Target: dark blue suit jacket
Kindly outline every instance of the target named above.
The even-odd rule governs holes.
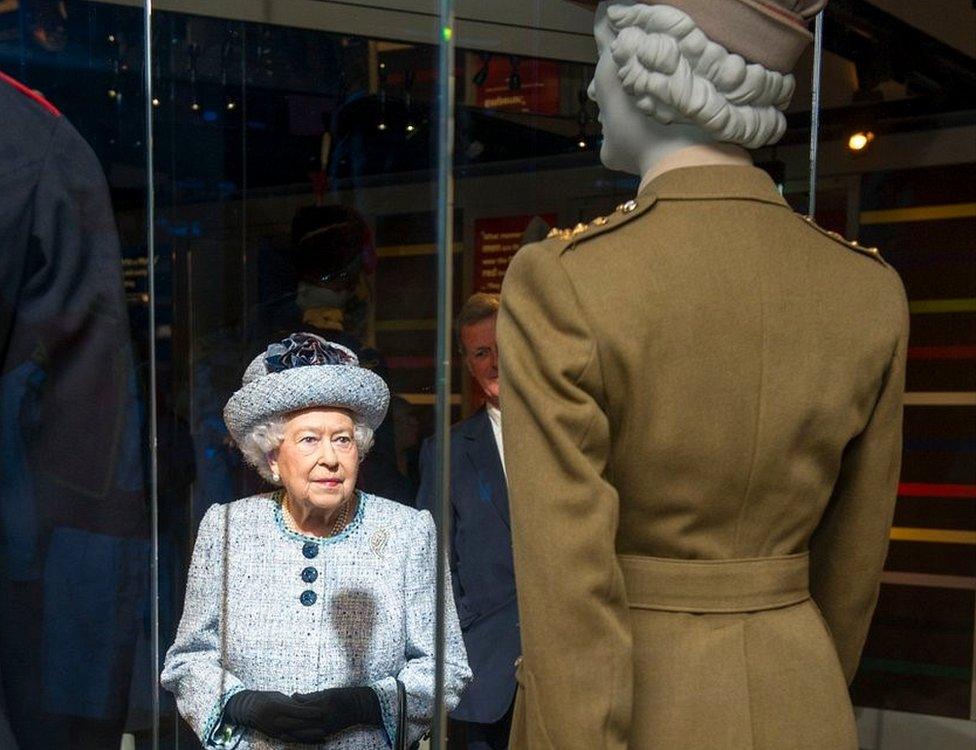
[[[501,462],[487,411],[483,408],[471,417],[453,426],[451,438],[451,475],[452,541],[450,553],[450,566],[456,604],[473,679],[451,717],[460,721],[491,723],[501,718],[511,705],[515,691],[514,662],[521,652],[512,551],[507,489]],[[426,440],[421,451],[421,482],[416,504],[433,512],[433,440]]]

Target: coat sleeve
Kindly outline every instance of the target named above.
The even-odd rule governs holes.
[[[520,685],[512,733],[513,747],[595,750],[626,748],[632,703],[631,632],[622,574],[615,551],[619,501],[617,492],[606,476],[611,429],[604,407],[602,378],[595,339],[554,242],[525,246],[513,260],[505,276],[498,327],[502,388],[502,419],[512,518],[513,546],[523,652],[517,675]]]
[[[437,535],[430,513],[423,511],[417,514],[403,575],[405,607],[405,664],[397,676],[383,678],[370,685],[379,699],[386,734],[391,746],[395,748],[397,741],[396,730],[398,715],[396,678],[403,683],[406,693],[408,747],[416,742],[429,730],[434,709],[436,647],[434,642],[435,616]],[[446,592],[445,607],[444,696],[447,711],[453,711],[472,675],[469,667],[452,595]]]
[[[14,362],[27,360],[38,368],[35,393],[39,429],[32,431],[30,451],[39,457],[58,456],[58,461],[42,461],[34,475],[67,490],[52,498],[39,499],[56,525],[76,526],[119,537],[147,535],[148,509],[143,485],[145,469],[139,449],[140,416],[121,273],[120,247],[108,187],[94,152],[64,117],[58,118],[45,159],[32,190],[33,201],[24,216],[29,222],[27,263],[17,301]]]
[[[848,683],[853,680],[878,596],[880,579],[886,555],[897,494],[902,446],[902,417],[908,335],[908,308],[899,283],[900,304],[898,336],[874,408],[864,429],[846,447],[838,476],[827,509],[810,541],[810,585],[812,597],[819,607],[831,633]]]
[[[205,748],[233,748],[239,743],[244,729],[223,723],[223,709],[230,697],[245,688],[236,676],[224,668],[221,650],[224,555],[223,539],[227,516],[227,506],[212,505],[203,518],[195,545],[188,576],[183,613],[174,643],[167,652],[161,677],[162,686],[174,694],[179,711],[199,737]]]

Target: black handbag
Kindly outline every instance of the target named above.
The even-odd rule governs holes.
[[[407,737],[406,688],[398,678],[396,681],[397,694],[398,712],[396,735],[397,735],[396,750],[408,750]]]

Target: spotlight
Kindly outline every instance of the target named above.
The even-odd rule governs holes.
[[[584,138],[581,138],[578,142],[577,144],[580,149],[586,149],[588,144]]]
[[[110,99],[114,99],[118,97],[118,93],[116,89],[112,88],[110,88],[107,93]]]
[[[229,112],[235,110],[237,105],[235,100],[229,97],[226,103],[226,108]]]
[[[107,37],[107,41],[111,44],[113,44],[116,42],[116,38],[114,34],[109,34]]]
[[[861,131],[851,135],[848,141],[848,147],[851,151],[858,152],[864,150],[874,139],[874,134],[870,131]]]
[[[384,131],[388,128],[385,122],[380,122],[378,126],[378,130],[380,131]]]
[[[152,102],[152,106],[156,107],[160,106],[160,101],[157,97],[153,97]]]
[[[191,110],[195,112],[199,111],[201,109],[201,105],[196,101],[194,100],[191,105]]]
[[[411,124],[413,123],[408,123],[406,127],[406,132],[411,133],[413,133],[416,129],[415,125]]]

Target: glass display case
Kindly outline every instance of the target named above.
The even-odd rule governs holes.
[[[48,229],[58,254],[27,258],[11,273],[39,279],[30,290],[4,280],[0,457],[3,467],[0,495],[0,747],[167,748],[200,746],[158,678],[181,615],[193,543],[206,510],[270,488],[236,451],[222,412],[252,357],[296,330],[311,331],[350,347],[392,390],[389,412],[360,471],[359,487],[412,508],[421,484],[423,443],[445,446],[451,425],[481,408],[485,396],[453,345],[452,320],[472,293],[498,294],[508,264],[519,248],[557,228],[588,222],[634,196],[639,180],[601,165],[599,112],[586,93],[596,62],[591,10],[563,0],[473,2],[464,0],[0,0],[0,82],[30,104],[0,112],[0,125],[19,139],[9,153],[0,150],[0,203],[28,194],[70,215]],[[921,13],[908,2],[831,0],[823,16],[823,61],[815,76],[812,52],[801,61],[784,139],[753,154],[791,205],[828,229],[878,248],[905,281],[911,317],[902,478],[880,599],[852,692],[864,748],[968,747],[975,736],[974,621],[976,614],[976,282],[971,255],[976,223],[976,47],[976,9],[946,1],[943,14]],[[814,195],[810,195],[813,80],[817,80],[819,122]],[[443,716],[435,723],[434,746],[464,747]],[[449,450],[439,468],[450,476]]]

